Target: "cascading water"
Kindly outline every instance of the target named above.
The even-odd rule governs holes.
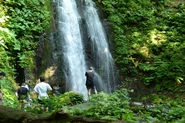
[[[60,53],[62,54],[63,64],[64,64],[62,69],[65,75],[66,87],[66,91],[75,91],[83,94],[87,99],[87,91],[85,85],[85,72],[89,66],[93,66],[96,72],[96,83],[99,91],[111,92],[115,90],[116,83],[115,76],[115,72],[114,63],[108,47],[106,36],[104,32],[103,27],[99,18],[94,4],[92,0],[54,0],[53,2],[57,4],[57,9],[58,23],[57,21],[58,29],[58,44],[60,48]],[[85,24],[86,29],[81,28]],[[90,57],[87,56],[90,54]]]
[[[96,70],[99,74],[99,76],[101,76],[102,81],[101,83],[100,78],[99,81],[98,80],[100,88],[102,91],[111,92],[115,90],[116,81],[115,72],[115,67],[114,62],[111,55],[109,51],[109,48],[104,30],[101,22],[99,18],[97,10],[96,10],[94,2],[91,0],[84,0],[84,4],[83,9],[84,17],[86,21],[87,25],[88,33],[88,37],[89,35],[92,46],[91,44],[91,50],[93,58],[93,65],[95,66]]]
[[[83,48],[82,41],[81,37],[79,24],[80,20],[80,17],[78,13],[77,14],[77,9],[76,2],[73,0],[58,0],[58,24],[59,34],[60,38],[59,39],[61,43],[62,53],[63,58],[65,66],[64,70],[66,81],[66,91],[76,91],[86,95],[87,93],[84,82],[85,82],[84,74],[86,70],[86,66]]]

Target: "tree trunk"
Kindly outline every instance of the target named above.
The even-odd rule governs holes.
[[[74,116],[67,113],[61,111],[61,112],[50,113],[40,114],[35,114],[23,111],[23,110],[16,109],[8,107],[0,106],[0,123],[53,123],[51,122],[56,123],[128,123],[130,122],[122,121],[114,121],[98,119],[89,118],[81,116]]]

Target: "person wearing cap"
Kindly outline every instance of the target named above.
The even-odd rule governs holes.
[[[93,89],[95,94],[97,94],[97,92],[96,88],[94,84],[94,77],[95,75],[93,71],[93,67],[89,67],[89,70],[85,73],[86,79],[86,87],[88,92],[88,96],[90,100],[91,90],[92,89]]]
[[[4,72],[0,72],[0,81],[1,79],[0,84],[0,105],[3,105],[4,102],[3,95],[4,94],[2,90],[2,79],[4,78],[5,74]]]

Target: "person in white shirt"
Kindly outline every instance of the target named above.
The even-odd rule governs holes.
[[[44,110],[47,111],[48,111],[48,102],[49,94],[48,96],[47,91],[52,91],[52,90],[51,86],[47,83],[45,82],[45,78],[44,77],[40,77],[40,83],[39,83],[34,87],[34,91],[38,94],[38,102],[42,105],[44,106]]]

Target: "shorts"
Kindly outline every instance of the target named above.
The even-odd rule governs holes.
[[[89,89],[93,89],[93,90],[97,88],[94,86],[86,86],[89,91]]]

